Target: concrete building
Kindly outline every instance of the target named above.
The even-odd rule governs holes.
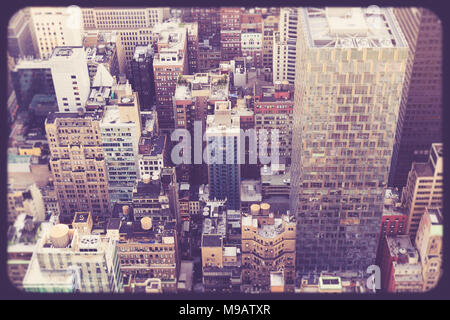
[[[86,53],[83,47],[65,46],[59,46],[54,48],[51,54],[47,54],[48,59],[38,60],[33,60],[25,59],[18,62],[12,71],[11,75],[17,98],[18,104],[23,108],[28,108],[36,94],[49,96],[56,95],[59,112],[76,112],[79,108],[83,108],[89,94],[90,88],[90,79],[87,63]]]
[[[294,90],[293,86],[278,84],[270,87],[264,86],[258,86],[255,90],[254,102],[255,124],[255,130],[268,130],[268,153],[270,156],[271,144],[271,130],[278,130],[278,134],[279,138],[278,147],[279,156],[284,159],[286,164],[290,166],[292,150],[292,132],[293,122],[294,100]]]
[[[413,163],[408,178],[406,186],[403,188],[401,202],[405,206],[408,217],[407,228],[407,232],[413,240],[415,238],[418,230],[421,218],[425,211],[426,207],[438,207],[442,208],[443,202],[443,143],[433,143],[430,150],[428,162],[420,163]]]
[[[271,74],[273,70],[273,58],[274,38],[275,34],[278,30],[279,24],[279,17],[277,16],[269,15],[263,19],[262,30],[263,37],[262,40],[262,49],[263,67],[269,69]],[[272,77],[269,79],[273,79]]]
[[[243,12],[241,8],[225,7],[220,7],[220,41],[221,59],[222,61],[231,60],[237,57],[241,57],[241,21]]]
[[[162,133],[171,133],[175,127],[175,118],[172,98],[175,92],[177,82],[179,75],[186,74],[189,68],[187,54],[187,33],[186,28],[180,27],[176,24],[171,23],[160,26],[160,29],[156,32],[159,36],[157,47],[157,52],[154,57],[153,64],[153,68],[155,80],[156,108],[158,113],[159,128]]]
[[[145,175],[150,176],[160,175],[163,168],[168,166],[167,137],[165,136],[154,136],[152,137],[141,137],[139,144],[139,152],[138,156],[139,170],[139,178],[143,179]]]
[[[35,183],[24,189],[20,189],[9,186],[7,198],[8,198],[8,221],[12,222],[16,220],[19,215],[24,214],[28,215],[32,217],[39,222],[46,220],[46,212],[42,194],[40,190]]]
[[[293,292],[295,284],[295,267],[296,263],[295,256],[296,222],[294,216],[287,214],[276,216],[271,212],[269,204],[265,203],[253,204],[250,208],[250,214],[242,216],[242,241],[241,245],[242,251],[242,290],[245,292],[269,292],[271,288],[271,272],[277,271],[281,271],[283,275],[283,285],[285,292]]]
[[[386,189],[382,216],[378,243],[377,260],[377,264],[379,264],[384,239],[386,235],[393,236],[406,234],[406,230],[407,226],[408,216],[406,212],[405,207],[401,205],[400,199],[400,195],[397,190],[391,189]]]
[[[274,32],[273,55],[273,83],[286,81],[290,84],[294,84],[294,82],[296,75],[295,69],[296,65],[296,46],[298,35],[297,36],[298,13],[299,8],[280,8],[279,25],[278,32]]]
[[[101,65],[113,76],[118,77],[120,73],[120,68],[121,64],[124,64],[124,59],[120,39],[117,32],[95,31],[89,31],[85,33],[83,41],[83,46],[85,49],[90,80],[92,85],[98,69],[99,65]]]
[[[209,292],[240,292],[241,280],[241,252],[238,244],[231,243],[228,232],[227,211],[225,205],[225,201],[206,201],[203,213],[203,220],[201,246],[202,276],[204,291]]]
[[[240,195],[241,202],[241,207],[240,211],[243,213],[249,214],[251,205],[258,204],[262,202],[262,185],[260,181],[256,180],[241,180],[241,197]]]
[[[176,221],[156,221],[148,217],[144,217],[133,221],[125,221],[121,222],[119,218],[111,219],[108,224],[108,230],[118,230],[119,236],[119,240],[117,246],[118,258],[120,262],[120,269],[123,276],[123,284],[125,292],[136,292],[137,287],[145,283],[150,279],[158,279],[161,283],[161,293],[177,292],[177,281],[180,269],[180,263],[176,225]]]
[[[152,176],[144,176],[143,179],[137,181],[134,187],[132,197],[132,201],[133,213],[136,220],[146,216],[150,217],[154,221],[169,221],[174,220],[179,221],[178,188],[176,181],[175,168],[163,168],[160,175],[155,174]]]
[[[118,238],[111,234],[92,234],[92,226],[89,222],[90,212],[80,212],[74,215],[73,223],[78,224],[78,229],[70,229],[66,224],[58,224],[49,229],[38,242],[23,282],[24,289],[28,292],[72,292],[95,293],[113,293],[122,291],[122,279],[116,245]]]
[[[215,102],[214,115],[207,116],[207,127],[206,131],[207,151],[208,176],[210,192],[209,196],[211,200],[217,199],[222,200],[227,199],[227,208],[231,210],[240,210],[240,158],[241,154],[240,149],[240,130],[239,117],[236,115],[232,115],[230,101],[224,102]]]
[[[188,34],[187,41],[187,52],[189,68],[189,74],[192,74],[198,72],[198,66],[199,44],[198,22],[194,22],[183,25],[186,26]]]
[[[442,65],[442,41],[442,26],[439,17],[427,8],[395,8],[394,13],[407,41],[410,51],[407,64],[400,109],[390,175],[389,184],[400,189],[406,185],[409,170],[413,162],[425,162],[429,155],[431,144],[437,141],[442,141],[442,76],[443,72]]]
[[[7,268],[9,279],[14,286],[19,289],[23,289],[23,281],[31,260],[35,247],[40,235],[48,228],[51,226],[51,222],[43,222],[37,221],[32,217],[24,213],[19,215],[12,225],[8,229],[7,262]]]
[[[194,134],[195,122],[201,122],[201,134],[203,135],[206,130],[206,121],[208,114],[211,114],[217,101],[227,101],[229,94],[229,79],[228,75],[223,75],[219,72],[210,72],[208,73],[197,73],[193,75],[184,75],[179,78],[173,99],[174,108],[176,109],[175,118],[175,127],[178,129],[184,129],[189,130],[191,137],[192,151],[195,147],[195,138]],[[191,165],[187,164],[183,164],[177,167],[177,176],[184,182],[193,182],[197,184],[207,183],[207,171],[205,165],[196,163],[193,151],[191,154]],[[205,144],[203,141],[202,145],[204,149]]]
[[[141,108],[145,110],[149,110],[153,107],[155,98],[155,89],[153,69],[153,62],[154,52],[152,47],[150,45],[146,46],[136,46],[136,47],[133,59],[131,62],[131,80],[134,90],[138,92]]]
[[[161,7],[156,8],[122,7],[96,7],[92,8],[82,8],[82,21],[85,30],[100,29],[127,29],[150,28],[158,24],[160,24],[170,16],[169,8]]]
[[[69,47],[56,47],[53,52],[49,60],[58,106],[60,112],[76,112],[79,108],[83,108],[90,91],[90,79],[87,64],[86,53],[82,47]]]
[[[416,247],[419,253],[420,261],[422,268],[422,273],[424,281],[423,291],[428,291],[436,287],[442,275],[443,251],[443,216],[441,210],[438,208],[427,208],[421,220],[415,241]]]
[[[408,235],[398,235],[396,236],[385,236],[384,241],[380,266],[381,272],[381,289],[386,292],[397,293],[407,292],[412,293],[422,291],[424,283],[422,273],[422,268],[419,259],[419,255],[416,249],[413,245]]]
[[[112,90],[113,94],[117,95],[117,99],[109,105],[105,106],[103,117],[100,123],[100,131],[107,170],[110,201],[112,206],[114,202],[131,200],[132,196],[133,187],[139,175],[138,170],[138,148],[141,131],[141,120],[139,112],[139,105],[137,93],[132,91],[128,83],[124,93],[118,93],[113,86]]]
[[[109,200],[107,171],[100,128],[103,115],[102,111],[98,110],[93,112],[67,113],[50,113],[46,120],[45,127],[51,156],[50,165],[53,176],[53,182],[58,199],[62,223],[71,221],[75,212],[80,211],[90,211],[95,218],[105,218],[109,216]]]
[[[12,57],[16,58],[28,56],[35,56],[31,31],[30,27],[30,17],[25,14],[24,10],[19,10],[13,15],[9,21],[8,26],[8,54]]]
[[[199,42],[203,42],[205,39],[210,40],[214,39],[219,40],[218,37],[220,33],[220,8],[212,7],[194,7],[190,8],[184,8],[183,12],[182,21],[190,23],[193,22],[198,22],[198,34]],[[217,46],[220,41],[216,41]],[[205,72],[200,70],[196,72]]]
[[[353,271],[364,270],[375,262],[379,228],[382,213],[385,187],[387,183],[408,51],[408,47],[391,9],[384,9],[375,17],[364,8],[304,8],[298,10],[299,22],[297,48],[297,56],[291,174],[291,212],[296,213],[298,223],[297,252],[297,265],[302,272],[319,271]],[[375,28],[373,23],[380,23],[382,27]]]
[[[53,50],[59,46],[66,46],[77,47],[82,46],[82,38],[84,31],[81,17],[81,9],[74,6],[67,7],[30,7],[29,10],[31,18],[31,23],[32,35],[35,42],[36,52],[41,59],[49,58],[53,54]]]

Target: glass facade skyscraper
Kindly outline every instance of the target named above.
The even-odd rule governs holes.
[[[365,271],[368,266],[374,263],[385,188],[387,183],[408,52],[408,46],[391,10],[381,8],[378,13],[359,8],[301,8],[299,12],[295,98],[291,178],[291,210],[297,214],[297,265],[300,272],[323,271]]]

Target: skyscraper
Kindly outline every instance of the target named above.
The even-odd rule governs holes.
[[[54,185],[60,208],[60,218],[62,222],[70,222],[77,211],[90,211],[94,218],[105,218],[110,215],[109,204],[108,184],[105,159],[102,144],[100,128],[100,122],[102,118],[102,111],[88,112],[81,111],[77,113],[50,113],[45,122],[45,126],[50,152],[50,165],[53,176]]]
[[[133,92],[129,82],[114,84],[111,89],[114,99],[111,99],[109,104],[105,106],[102,120],[100,123],[100,130],[105,157],[108,176],[109,193],[112,207],[115,201],[127,201],[132,199],[133,187],[138,177],[138,148],[141,131],[141,122],[139,110],[139,100],[136,92]]]
[[[240,167],[239,163],[240,149],[240,131],[239,116],[232,115],[231,110],[231,103],[228,101],[215,102],[215,114],[207,116],[207,127],[206,132],[207,148],[208,170],[210,193],[210,200],[216,199],[221,200],[227,199],[226,205],[229,210],[240,210]]]
[[[297,213],[297,265],[300,271],[347,270],[364,270],[375,261],[380,221],[383,208],[384,192],[388,177],[408,50],[407,44],[391,10],[383,8],[377,15],[360,8],[301,8],[298,13],[299,18],[296,66],[294,118],[291,177],[291,212]]]
[[[141,108],[146,109],[151,109],[153,106],[155,95],[155,90],[153,70],[153,62],[154,52],[150,44],[147,46],[137,46],[135,52],[133,60],[131,62],[131,80],[134,90],[138,92]]]
[[[48,58],[52,53],[54,48],[58,46],[81,46],[82,44],[83,26],[81,20],[81,11],[75,7],[68,6],[70,7],[30,7],[31,22],[32,35],[36,44],[38,56],[41,58]]]
[[[278,32],[274,32],[273,59],[273,82],[282,81],[287,81],[291,84],[294,84],[295,77],[296,55],[297,30],[298,14],[298,8],[281,8],[280,13]]]
[[[410,235],[411,239],[415,239],[421,219],[427,207],[434,207],[442,208],[443,200],[443,146],[440,142],[432,145],[429,154],[429,160],[426,162],[414,162],[409,173],[406,185],[403,189],[402,194],[402,203],[406,208],[406,212],[408,216],[407,227],[406,233]]]
[[[154,57],[153,63],[153,67],[155,82],[156,103],[157,107],[159,127],[162,133],[170,133],[175,127],[175,119],[173,103],[173,96],[175,92],[178,79],[180,74],[186,74],[189,68],[187,54],[187,32],[186,28],[179,27],[178,24],[164,24],[154,32],[159,34],[159,38],[157,46],[157,52]]]
[[[58,107],[60,112],[77,112],[78,109],[83,107],[88,97],[90,90],[90,81],[87,63],[86,54],[83,47],[56,47],[53,52],[49,60]]]
[[[390,185],[400,188],[406,185],[409,170],[413,162],[426,162],[432,142],[442,141],[442,27],[439,18],[432,12],[423,8],[395,8],[394,12],[410,48],[410,53],[408,59],[400,109],[393,155],[389,180]]]

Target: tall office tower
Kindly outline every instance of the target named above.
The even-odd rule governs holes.
[[[87,64],[86,53],[83,47],[56,47],[53,52],[49,60],[58,106],[60,112],[76,112],[79,108],[83,108],[90,91],[90,79]]]
[[[10,56],[16,58],[35,55],[32,38],[30,26],[30,19],[25,14],[23,10],[19,10],[9,21],[8,26],[8,52]]]
[[[192,150],[195,148],[195,134],[194,130],[196,121],[201,123],[201,133],[202,137],[206,130],[206,119],[208,114],[208,110],[212,110],[217,101],[227,101],[229,94],[229,78],[226,74],[212,73],[197,73],[193,75],[185,75],[179,78],[173,99],[174,107],[176,108],[175,121],[176,128],[190,130]],[[195,163],[194,154],[192,151],[191,157],[191,165],[187,164],[183,164],[177,167],[177,176],[184,182],[191,182],[195,184],[202,184],[207,183],[207,174],[205,165]],[[205,143],[201,142],[204,150]]]
[[[179,25],[173,23],[161,25],[155,33],[159,34],[157,48],[157,52],[154,57],[153,64],[153,68],[155,80],[156,108],[158,113],[158,125],[161,133],[171,133],[175,127],[174,111],[172,99],[176,89],[176,85],[179,75],[188,73],[187,42],[187,33],[186,28],[177,26]]]
[[[427,161],[431,144],[437,141],[442,141],[442,58],[442,29],[441,22],[435,14],[427,9],[421,8],[395,8],[394,12],[410,48],[410,53],[408,59],[400,109],[393,155],[389,180],[390,185],[400,188],[406,185],[409,170],[413,162],[423,162]]]
[[[415,241],[416,247],[419,253],[420,258],[420,262],[422,266],[422,273],[424,281],[424,291],[430,290],[436,286],[442,274],[443,230],[443,216],[441,210],[438,208],[427,208],[421,220]]]
[[[433,143],[429,154],[429,158],[428,162],[419,163],[414,162],[409,173],[406,185],[403,189],[401,201],[405,207],[408,217],[407,228],[407,232],[413,240],[415,238],[421,218],[425,211],[426,207],[442,207],[443,203],[443,143]]]
[[[222,7],[220,9],[220,41],[221,59],[222,61],[231,60],[237,57],[241,56],[241,22],[242,8]]]
[[[278,150],[280,158],[284,159],[286,164],[290,165],[291,161],[292,147],[292,131],[293,121],[294,99],[294,87],[289,85],[283,85],[277,84],[273,86],[259,86],[255,91],[254,103],[255,123],[255,130],[268,130],[268,152],[270,155],[271,142],[271,138],[270,134],[272,130],[279,130],[279,143]]]
[[[120,73],[120,65],[124,63],[124,59],[120,52],[122,48],[121,47],[120,39],[117,32],[97,31],[91,31],[85,33],[83,41],[83,47],[85,48],[88,68],[91,85],[93,84],[94,77],[96,76],[98,68],[101,64],[112,76],[118,77]]]
[[[168,8],[161,7],[157,8],[121,7],[97,7],[93,8],[82,8],[82,21],[85,30],[100,29],[108,30],[121,29],[136,29],[151,28],[157,24],[161,24],[165,19],[169,18],[170,13]]]
[[[219,200],[227,200],[226,205],[229,210],[239,210],[240,208],[240,152],[240,124],[238,115],[232,115],[230,101],[215,102],[214,114],[207,117],[206,139],[207,143],[207,149],[206,154],[208,167],[209,195],[210,200],[218,199]]]
[[[112,233],[100,234],[93,232],[91,212],[77,212],[72,220],[73,230],[67,224],[57,224],[48,229],[39,240],[23,282],[24,290],[28,292],[70,292],[93,293],[113,293],[122,291],[122,279],[116,245],[118,241],[118,236]]]
[[[242,217],[241,233],[242,237],[242,286],[243,291],[260,292],[270,292],[270,276],[272,271],[280,271],[283,273],[285,292],[293,292],[295,284],[295,269],[296,261],[295,257],[296,233],[296,225],[295,216],[288,214],[275,215],[270,209],[270,205],[266,203],[254,204],[250,207],[250,214]]]
[[[386,236],[382,250],[382,255],[380,264],[381,274],[381,289],[386,292],[396,293],[405,292],[422,292],[424,283],[422,273],[422,267],[419,261],[419,253],[412,243],[410,239],[407,235],[398,235],[396,236]]]
[[[198,28],[198,24],[199,23],[195,22],[193,23],[185,24],[188,33],[187,42],[187,50],[189,69],[189,74],[192,74],[198,72],[198,61],[199,45]]]
[[[287,81],[291,84],[293,84],[296,76],[295,70],[296,66],[296,46],[297,40],[298,8],[281,8],[279,19],[279,28],[277,33],[275,31],[273,49],[273,82],[282,81]]]
[[[177,234],[176,221],[156,221],[149,217],[145,217],[132,221],[121,221],[117,218],[109,220],[107,229],[116,231],[119,235],[119,240],[117,246],[117,253],[120,264],[120,268],[123,278],[123,287],[125,292],[136,292],[136,287],[150,281],[157,279],[161,281],[161,288],[163,293],[173,293],[177,291],[177,281],[180,268],[180,259],[179,255]]]
[[[142,110],[149,110],[153,107],[155,95],[155,90],[153,70],[153,64],[154,52],[152,47],[149,45],[147,46],[137,46],[135,50],[134,58],[131,62],[131,80],[134,90],[138,92],[139,98],[140,106]]]
[[[36,44],[38,56],[45,59],[51,56],[53,52],[53,49],[59,46],[71,46],[75,47],[82,46],[82,37],[84,32],[81,17],[81,11],[73,7],[30,7],[32,35]]]
[[[115,202],[120,201],[128,201],[132,199],[133,186],[138,178],[138,147],[141,134],[141,121],[139,109],[139,100],[136,92],[133,92],[129,83],[118,83],[113,85],[110,92],[115,97],[103,108],[103,115],[100,125],[100,131],[104,153],[108,179],[109,194],[112,208]]]
[[[262,45],[263,65],[264,68],[267,68],[273,71],[273,58],[274,36],[278,30],[279,22],[279,17],[271,15],[264,18],[263,21],[262,31],[263,35]]]
[[[408,50],[407,44],[391,10],[383,8],[377,16],[362,8],[306,8],[299,10],[293,136],[291,175],[291,212],[297,213],[297,267],[304,272],[317,271],[364,270],[374,263],[384,199],[384,192],[388,177]]]
[[[45,122],[45,126],[50,152],[50,166],[53,177],[54,186],[57,193],[60,210],[60,218],[62,222],[70,222],[77,211],[90,211],[95,218],[105,218],[109,216],[109,201],[107,171],[101,137],[100,124],[102,117],[102,111],[86,112],[81,111],[77,113],[50,113]]]

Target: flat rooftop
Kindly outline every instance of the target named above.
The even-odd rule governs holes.
[[[202,240],[202,247],[221,247],[222,245],[222,237],[219,235],[203,235]]]
[[[413,163],[413,168],[416,172],[418,177],[430,177],[434,176],[434,171],[433,167],[431,163],[427,162],[428,163]]]
[[[307,42],[311,48],[322,48],[326,47],[333,48],[381,48],[408,47],[403,34],[395,18],[391,8],[386,8],[370,7],[366,8],[346,7],[330,7],[328,8],[300,8],[299,11],[300,18]]]

